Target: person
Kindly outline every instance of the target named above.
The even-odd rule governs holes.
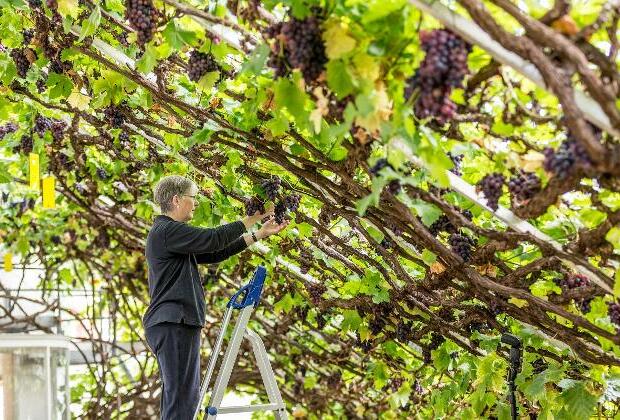
[[[254,242],[278,233],[287,226],[288,221],[278,224],[274,221],[272,208],[261,214],[257,214],[214,228],[198,228],[187,224],[193,217],[198,189],[194,182],[182,176],[172,175],[160,180],[154,190],[154,200],[160,206],[162,214],[155,217],[153,225],[147,236],[145,252],[147,260],[150,303],[143,318],[146,340],[157,359],[162,385],[160,408],[161,420],[184,420],[191,419],[199,402],[200,372],[200,335],[205,323],[205,297],[197,264],[216,263],[242,251]],[[254,233],[247,233],[249,228],[265,218],[269,219]]]

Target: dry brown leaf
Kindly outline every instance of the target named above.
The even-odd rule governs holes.
[[[561,33],[565,35],[571,36],[576,34],[580,31],[576,23],[570,15],[563,15],[563,16],[554,21],[551,25],[554,29]]]
[[[209,103],[209,108],[211,109],[215,109],[219,107],[221,103],[221,98],[217,97],[214,97]]]
[[[266,99],[261,106],[262,110],[266,112],[273,110],[275,105],[274,102],[274,94],[272,90],[267,91],[267,97]]]
[[[353,136],[358,140],[360,144],[364,145],[371,141],[371,139],[367,131],[362,128],[358,127],[356,127]]]
[[[486,146],[484,138],[476,138],[472,140],[473,142],[483,148],[486,148]]]
[[[431,263],[430,269],[431,273],[436,274],[440,274],[444,272],[446,268],[441,262],[437,261],[435,261],[432,265]]]
[[[213,188],[203,188],[201,192],[201,194],[211,199],[213,198],[214,190]]]
[[[25,55],[29,62],[32,63],[36,61],[37,59],[36,53],[30,48],[26,48],[25,51]]]
[[[481,266],[477,266],[477,270],[481,275],[485,275],[494,278],[498,277],[497,276],[497,271],[498,271],[497,267],[489,263],[486,264]]]

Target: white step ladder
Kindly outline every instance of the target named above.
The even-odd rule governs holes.
[[[192,420],[197,420],[200,412],[204,412],[204,420],[216,419],[218,414],[224,414],[263,411],[273,411],[277,420],[283,420],[288,419],[286,407],[279,390],[265,347],[261,338],[247,327],[250,316],[259,303],[266,274],[266,270],[263,266],[259,266],[250,282],[235,293],[228,303],[221,329],[214,348],[210,356],[206,375],[203,380],[200,391],[199,402]],[[220,407],[225,392],[235,363],[238,355],[241,343],[244,336],[250,341],[270,403],[266,404],[243,406]],[[234,328],[212,391],[208,406],[201,410],[204,398],[207,392],[210,380],[218,360],[224,337],[234,309],[239,309],[240,313]],[[241,297],[241,302],[236,301]]]

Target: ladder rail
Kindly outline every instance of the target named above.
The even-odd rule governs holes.
[[[215,346],[212,350],[209,361],[207,372],[202,383],[199,395],[199,401],[194,413],[193,419],[196,420],[200,411],[205,396],[214,370],[218,359],[229,322],[232,315],[233,308],[228,307],[223,318],[222,327],[219,333]]]
[[[208,368],[201,386],[198,405],[195,410],[193,420],[197,420],[201,410],[214,371],[221,353],[224,337],[231,319],[233,310],[239,309],[240,311],[223,357],[211,394],[208,406],[204,408],[205,415],[202,420],[213,420],[220,414],[262,411],[274,411],[276,420],[288,420],[285,403],[280,392],[264,343],[258,334],[248,328],[248,323],[253,311],[259,303],[266,274],[266,269],[259,265],[251,281],[236,292],[229,301],[223,320],[223,324],[209,359]],[[244,338],[249,339],[262,378],[270,404],[257,404],[245,406],[220,407]]]
[[[268,357],[266,349],[262,340],[258,334],[249,329],[246,332],[246,336],[251,343],[255,357],[270,403],[282,406],[283,408],[276,411],[275,416],[277,420],[286,419],[286,417],[281,415],[285,409],[284,402],[276,382],[274,372]]]
[[[212,407],[218,408],[221,404],[225,391],[231,376],[233,367],[238,355],[247,324],[252,312],[253,308],[249,306],[241,310],[238,318],[223,359],[207,408],[208,410]],[[217,418],[208,412],[206,419],[211,420]]]
[[[285,406],[282,404],[255,404],[257,405],[239,406],[222,407],[218,409],[218,414],[231,414],[252,412],[261,411],[273,411],[285,409]]]

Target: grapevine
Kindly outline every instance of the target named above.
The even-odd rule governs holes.
[[[493,373],[493,381],[504,384],[509,349],[498,341],[505,331],[523,339],[523,369],[517,383],[521,389],[546,370],[554,375],[538,394],[518,393],[520,416],[566,418],[578,406],[584,417],[613,417],[618,407],[608,375],[596,374],[620,366],[620,305],[613,293],[620,245],[620,163],[617,62],[620,45],[613,32],[617,11],[606,2],[571,2],[566,12],[533,6],[511,8],[508,1],[477,8],[475,2],[460,2],[452,11],[477,24],[499,44],[481,43],[473,53],[465,41],[478,42],[470,25],[432,30],[442,19],[426,19],[413,1],[404,5],[330,3],[296,2],[279,3],[241,0],[208,3],[142,0],[115,2],[28,0],[0,5],[3,33],[0,49],[5,71],[0,78],[0,142],[4,147],[0,224],[0,242],[20,270],[40,264],[46,306],[74,288],[97,290],[83,311],[69,312],[61,300],[49,311],[105,330],[90,352],[101,368],[87,371],[69,395],[79,418],[156,417],[161,393],[154,356],[139,325],[152,291],[146,236],[160,212],[152,188],[163,177],[177,173],[194,181],[201,195],[209,185],[209,200],[202,200],[188,225],[211,229],[251,214],[261,230],[295,218],[288,228],[249,248],[224,245],[237,255],[199,270],[209,282],[206,305],[209,323],[225,313],[221,303],[262,264],[267,270],[263,301],[253,323],[268,349],[287,408],[295,418],[361,418],[506,417],[506,386],[494,386],[476,400],[480,373]],[[250,393],[261,378],[243,371],[250,347],[244,346],[230,384]],[[128,339],[127,348],[147,350],[122,354],[141,381],[114,372],[117,360],[104,351]],[[40,188],[33,188],[32,151],[40,157]],[[523,30],[513,31],[498,16],[516,15]],[[564,25],[571,16],[583,16],[570,34]],[[54,180],[54,210],[43,198]],[[97,388],[126,390],[121,401]],[[205,328],[204,341],[217,339],[216,328]],[[199,82],[220,77],[208,91]],[[510,202],[512,210],[484,211]],[[500,48],[520,59],[506,62]],[[541,77],[531,83],[528,78],[537,68]],[[606,132],[586,125],[595,120]]]

